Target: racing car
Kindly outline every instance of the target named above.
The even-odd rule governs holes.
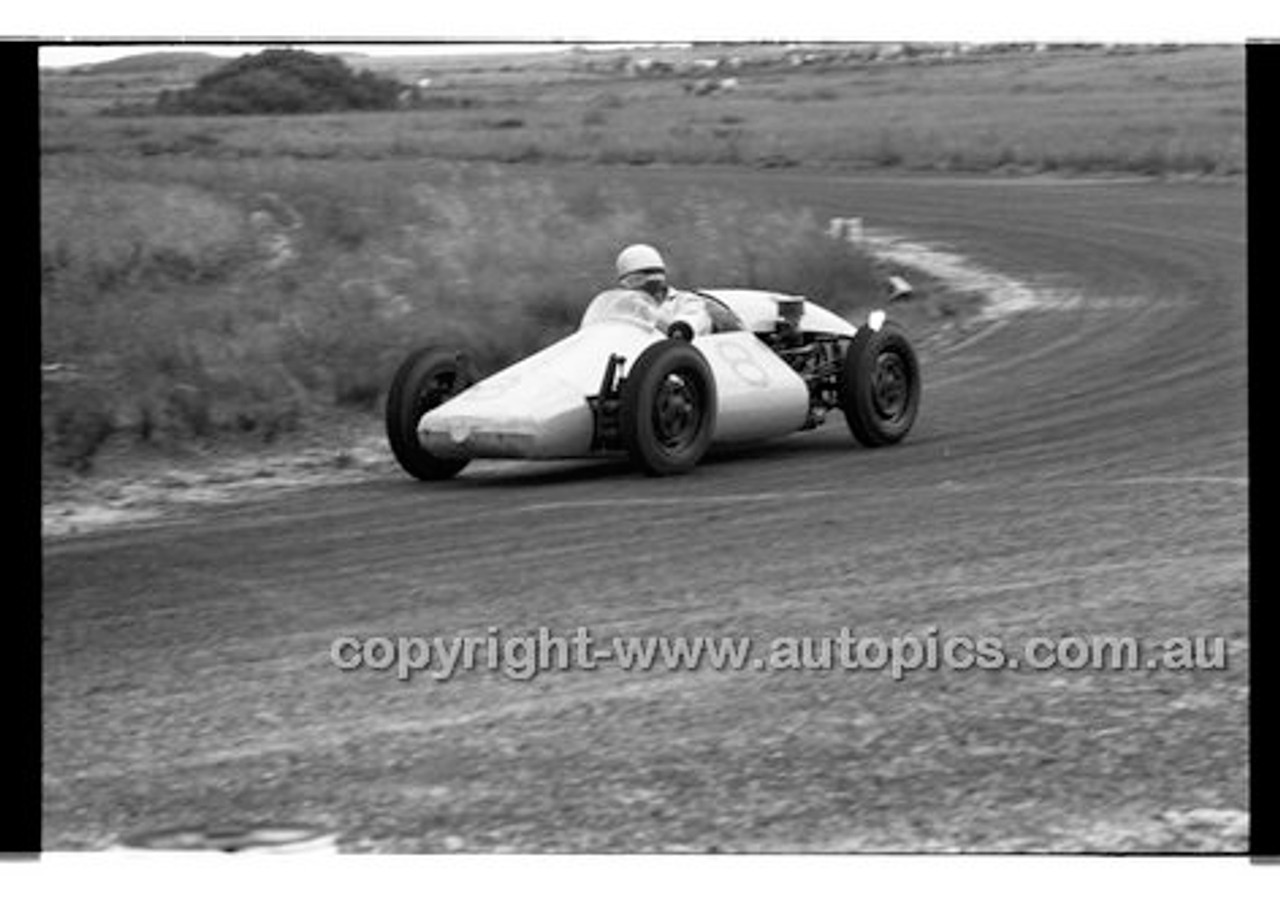
[[[694,336],[687,323],[662,323],[653,302],[641,291],[610,287],[588,304],[576,332],[481,380],[466,351],[434,345],[414,350],[396,370],[386,398],[385,421],[389,444],[399,464],[410,476],[427,481],[449,479],[476,458],[555,459],[625,456],[650,475],[669,475],[691,471],[710,447],[765,440],[820,426],[832,410],[840,409],[855,440],[868,447],[899,443],[912,427],[920,403],[921,379],[917,356],[902,328],[875,309],[860,327],[805,297],[752,289],[698,289],[713,323],[710,333]]]

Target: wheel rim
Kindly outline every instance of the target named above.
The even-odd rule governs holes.
[[[660,383],[655,396],[653,410],[653,423],[655,440],[668,452],[678,452],[689,446],[697,437],[702,423],[703,409],[701,393],[694,380],[677,373],[671,373]]]
[[[907,364],[897,352],[885,352],[878,356],[871,382],[871,396],[877,414],[886,421],[896,421],[903,417],[908,407],[910,398],[910,377]]]

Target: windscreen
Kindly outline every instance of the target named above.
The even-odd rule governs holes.
[[[658,318],[656,305],[644,293],[633,290],[618,288],[612,288],[598,294],[590,303],[584,313],[579,328],[602,322],[627,322],[647,328],[658,328]]]

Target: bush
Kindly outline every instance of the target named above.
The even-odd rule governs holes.
[[[91,469],[94,456],[117,429],[112,410],[112,399],[107,391],[73,374],[62,380],[47,380],[42,388],[42,444],[53,464],[83,473]]]
[[[339,58],[295,50],[270,49],[255,55],[243,56],[200,78],[192,89],[161,92],[156,104],[157,112],[188,115],[261,114],[285,114],[394,109],[399,105],[402,92],[409,89],[397,81],[380,77],[368,71],[354,72]]]

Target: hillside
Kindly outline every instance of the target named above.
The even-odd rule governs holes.
[[[225,62],[227,58],[210,53],[195,51],[156,51],[131,55],[99,63],[77,66],[72,70],[79,75],[123,75],[168,73],[198,69],[211,69]]]

